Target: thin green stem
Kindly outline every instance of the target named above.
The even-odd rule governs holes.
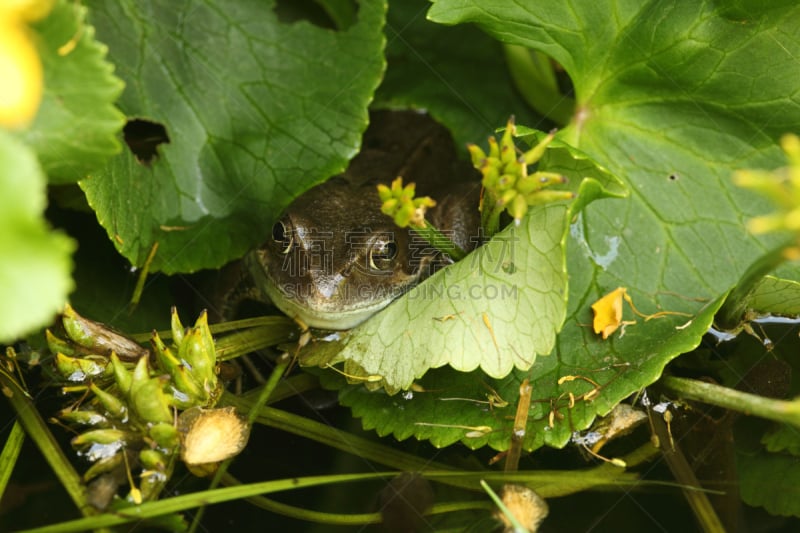
[[[57,442],[36,408],[27,392],[23,390],[12,376],[0,368],[0,383],[18,417],[20,423],[25,431],[32,439],[39,449],[69,495],[82,514],[87,517],[96,514],[96,510],[88,502],[86,493],[80,477],[77,473]]]
[[[726,531],[725,530],[705,491],[695,490],[702,487],[695,474],[693,469],[678,445],[672,446],[673,441],[669,427],[661,416],[656,416],[651,410],[650,415],[651,426],[658,438],[663,456],[675,479],[684,487],[682,490],[686,499],[693,511],[703,531],[709,533]]]
[[[374,480],[386,480],[395,477],[398,472],[375,472],[367,473],[321,476],[297,477],[223,488],[181,495],[126,508],[116,509],[111,513],[94,516],[81,519],[28,530],[18,533],[68,533],[121,525],[183,511],[202,505],[208,505],[246,498],[258,495],[332,484]]]
[[[568,124],[573,117],[575,106],[575,100],[562,94],[559,90],[552,63],[549,57],[540,52],[517,45],[506,44],[503,48],[510,73],[518,90],[525,100],[532,108],[561,126]]]
[[[19,421],[15,421],[12,427],[2,451],[0,454],[0,500],[2,498],[22,447],[24,441],[25,435],[24,431],[20,425]]]
[[[665,376],[660,381],[664,386],[673,392],[678,394],[681,398],[695,400],[750,415],[758,416],[767,419],[800,427],[800,400],[785,401],[768,398],[705,382],[691,379],[671,376]]]
[[[257,328],[264,328],[264,331],[276,330],[286,332],[296,332],[297,328],[297,324],[286,316],[268,315],[224,322],[217,324],[211,324],[209,327],[213,335],[239,330],[245,330]],[[148,343],[152,337],[152,332],[147,332],[127,335],[139,343]],[[165,340],[172,338],[172,330],[163,330],[157,332],[160,338]],[[227,339],[227,336],[221,339]]]
[[[513,527],[515,532],[517,531],[522,532],[527,530],[518,520],[515,514],[510,511],[502,501],[500,497],[496,493],[488,484],[485,480],[480,480],[480,485],[487,493],[495,504],[505,516]]]
[[[284,373],[290,362],[290,357],[285,353],[279,360],[271,373],[269,378],[262,388],[260,393],[255,402],[253,402],[248,412],[247,421],[248,425],[252,426],[258,416],[260,410],[264,407],[283,376]],[[234,458],[232,458],[223,462],[218,469],[213,478],[209,488],[214,489],[219,485],[226,474],[229,466]],[[200,526],[205,509],[205,506],[199,508],[194,518],[189,531],[192,533]]]
[[[500,221],[500,215],[502,214],[503,208],[497,205],[497,199],[495,195],[486,189],[484,192],[485,196],[483,200],[481,212],[481,227],[487,239],[490,238],[499,231]]]
[[[447,466],[381,445],[366,439],[343,432],[333,427],[284,411],[268,407],[262,407],[255,422],[316,441],[339,450],[354,454],[366,460],[372,461],[405,471],[413,472],[428,469],[451,470]],[[225,392],[221,399],[221,404],[234,406],[243,411],[249,410],[253,402]]]
[[[457,245],[448,237],[442,233],[428,221],[424,220],[425,227],[410,226],[414,231],[441,252],[451,257],[454,261],[458,261],[462,259],[466,256],[466,252]]]

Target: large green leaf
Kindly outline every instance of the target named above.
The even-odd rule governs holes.
[[[51,184],[73,182],[84,178],[89,172],[102,166],[108,158],[121,151],[117,136],[124,123],[124,117],[113,105],[123,88],[122,82],[112,74],[113,66],[105,61],[106,47],[94,40],[94,28],[84,23],[86,8],[75,2],[60,0],[47,18],[35,25],[34,29],[44,70],[44,91],[42,103],[32,126],[20,134],[35,150]]]
[[[168,272],[183,272],[222,265],[263,241],[278,213],[300,192],[342,170],[357,149],[367,122],[367,106],[382,74],[384,2],[361,2],[354,25],[336,32],[303,21],[281,23],[273,10],[274,3],[237,0],[229,2],[152,0],[144,2],[128,0],[121,2],[90,2],[90,15],[100,38],[109,45],[110,54],[127,86],[119,105],[130,118],[141,118],[164,125],[169,142],[160,144],[156,156],[148,165],[140,162],[127,150],[103,171],[80,183],[100,221],[122,254],[135,264],[141,264],[154,243],[160,244],[152,268]]]
[[[404,0],[390,3],[385,33],[387,40],[386,55],[388,66],[385,78],[378,89],[375,104],[380,106],[421,108],[427,110],[453,133],[457,148],[465,154],[465,143],[481,143],[513,114],[517,123],[544,129],[550,129],[543,119],[531,110],[515,89],[504,60],[502,45],[475,27],[464,25],[450,28],[435,24],[424,17],[429,5],[426,0]]]
[[[75,247],[74,242],[63,234],[50,231],[43,217],[46,200],[45,190],[46,184],[45,177],[31,149],[4,131],[0,130],[0,258],[0,298],[4,303],[0,312],[0,343],[11,342],[49,323],[54,315],[62,308],[73,285],[70,273],[72,266],[70,255]]]
[[[794,30],[800,23],[800,9],[793,3],[754,4],[735,10],[723,3],[676,0],[665,2],[520,3],[437,0],[428,15],[434,21],[451,24],[472,22],[499,40],[544,51],[564,66],[574,82],[577,110],[572,123],[558,135],[628,182],[632,196],[593,203],[572,223],[567,248],[569,295],[566,321],[551,357],[539,357],[529,372],[518,372],[497,383],[475,374],[450,373],[435,384],[453,384],[446,391],[415,396],[413,404],[429,396],[440,400],[446,395],[482,400],[489,385],[510,405],[516,404],[521,379],[531,379],[534,401],[525,444],[529,449],[544,444],[561,447],[575,430],[587,427],[596,415],[607,413],[618,401],[656,380],[669,360],[696,347],[726,294],[753,260],[772,244],[748,236],[743,221],[770,208],[764,201],[731,185],[730,175],[737,168],[773,168],[785,164],[776,139],[800,123],[796,80],[800,78],[800,39]],[[470,445],[457,410],[432,407],[416,420],[446,425],[448,430],[422,429],[398,413],[409,404],[347,390],[341,396],[368,425],[402,437],[413,434],[443,444],[462,437]],[[592,302],[618,286],[624,286],[641,312],[678,311],[694,315],[694,320],[674,315],[637,323],[603,341],[590,330]],[[490,444],[504,449],[510,440],[507,423],[493,410],[474,416],[503,436],[492,436]],[[570,407],[569,394],[592,394]],[[625,319],[636,318],[625,306]]]

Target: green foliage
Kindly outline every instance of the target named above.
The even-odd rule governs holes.
[[[34,124],[22,134],[23,139],[33,147],[50,183],[70,183],[84,178],[90,172],[104,165],[108,158],[121,152],[121,144],[117,136],[124,123],[124,115],[113,105],[123,89],[122,81],[113,75],[114,66],[106,60],[107,47],[96,40],[94,27],[85,23],[87,9],[79,4],[60,0],[47,18],[35,25],[45,75],[43,100]]]
[[[448,126],[461,149],[468,142],[481,144],[513,114],[519,126],[518,148],[535,146],[556,121],[562,127],[534,170],[567,175],[574,202],[537,205],[463,260],[438,272],[378,315],[332,342],[313,342],[305,349],[304,364],[341,364],[350,380],[329,370],[315,370],[365,428],[402,440],[413,437],[441,448],[459,442],[472,449],[509,449],[521,382],[529,379],[533,392],[521,448],[560,447],[619,403],[658,380],[669,362],[697,347],[729,293],[743,297],[731,319],[741,321],[740,310],[796,316],[798,269],[791,264],[769,279],[760,271],[786,259],[779,251],[786,235],[752,236],[746,229],[747,220],[774,210],[767,200],[732,183],[736,169],[774,169],[786,164],[778,140],[800,124],[797,82],[800,77],[800,9],[790,0],[767,3],[701,0],[564,2],[514,2],[469,0],[391,1],[319,2],[326,27],[287,14],[308,8],[280,2],[159,0],[90,1],[83,5],[59,0],[50,15],[30,27],[45,69],[44,99],[34,124],[25,130],[0,133],[0,294],[6,304],[0,318],[0,341],[10,342],[43,327],[64,304],[77,279],[79,290],[72,298],[106,312],[109,323],[130,320],[123,311],[128,289],[121,258],[139,268],[157,243],[151,271],[172,274],[219,267],[264,241],[281,210],[305,190],[342,171],[359,148],[370,106],[422,108]],[[766,432],[756,446],[737,450],[742,500],[775,513],[797,516],[797,429],[784,424]],[[102,232],[81,231],[74,281],[71,274],[75,241],[50,229],[44,217],[46,185],[78,184]],[[606,340],[592,333],[591,303],[621,286],[644,315],[678,311],[646,320],[623,304],[624,326]],[[125,118],[163,126],[166,135],[147,158],[122,129]],[[163,321],[163,303],[171,297],[163,277],[146,288],[143,314],[134,320],[150,329]],[[262,411],[261,422],[336,446],[334,430],[310,429],[275,409]],[[400,469],[424,468],[383,447],[376,459]],[[216,365],[199,366],[204,379],[188,384],[206,399]],[[174,381],[192,354],[170,357]],[[50,430],[39,420],[36,442],[47,442]],[[170,429],[172,414],[165,407],[155,417]],[[698,372],[705,376],[721,363],[708,358]],[[82,507],[76,476],[72,473],[70,494]],[[12,405],[25,410],[28,400],[19,389]],[[65,207],[68,189],[50,189]],[[293,486],[290,481],[270,484],[269,491]],[[547,101],[532,107],[525,102],[539,95]],[[161,390],[149,373],[143,383]],[[200,497],[171,510],[202,503]]]
[[[39,329],[50,321],[53,315],[61,308],[68,293],[74,286],[70,274],[72,266],[70,256],[75,248],[74,242],[63,234],[51,232],[42,217],[46,202],[45,189],[45,177],[33,150],[0,129],[0,230],[0,280],[0,297],[5,303],[0,314],[0,342],[8,342]]]

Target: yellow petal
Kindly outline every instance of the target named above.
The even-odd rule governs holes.
[[[606,339],[618,329],[622,322],[622,306],[623,298],[626,292],[626,288],[622,287],[618,287],[595,302],[591,307],[594,312],[593,329],[596,334],[601,334],[602,338]]]
[[[31,22],[39,20],[45,17],[51,10],[56,0],[2,0],[0,3],[0,15],[4,18],[14,17],[20,20]]]
[[[24,25],[13,20],[4,20],[0,19],[0,89],[0,126],[11,127],[23,127],[34,119],[42,96],[43,76],[41,63],[36,49]]]

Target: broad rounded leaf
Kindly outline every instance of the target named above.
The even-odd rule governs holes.
[[[579,194],[572,205],[559,203],[533,207],[518,226],[510,225],[461,261],[446,268],[410,291],[379,314],[343,337],[344,348],[334,357],[330,357],[331,349],[325,348],[328,357],[306,359],[305,364],[329,364],[344,361],[346,374],[358,376],[380,376],[387,392],[406,389],[429,369],[449,365],[459,371],[481,370],[491,377],[502,378],[515,368],[525,370],[534,365],[537,356],[551,353],[566,313],[567,275],[564,247],[570,220],[592,200],[605,196],[622,196],[626,191],[615,178],[581,154],[557,141],[544,153],[539,169],[558,172],[566,176]]]
[[[357,150],[368,119],[367,106],[383,72],[383,26],[385,14],[384,2],[360,2],[354,24],[342,30],[323,29],[306,21],[280,22],[272,3],[236,0],[222,4],[210,1],[127,0],[120,2],[91,2],[90,16],[100,38],[109,45],[110,55],[127,86],[119,104],[127,116],[162,125],[168,141],[157,145],[153,159],[139,160],[127,149],[103,170],[80,183],[99,219],[120,252],[134,264],[141,265],[155,242],[159,247],[151,268],[168,272],[184,272],[222,265],[263,241],[279,212],[299,193],[341,171]]]
[[[46,202],[45,177],[32,150],[6,133],[0,130],[0,257],[0,298],[4,302],[0,316],[0,342],[7,343],[25,335],[51,322],[54,315],[62,308],[73,285],[70,274],[72,266],[70,255],[75,248],[74,242],[63,234],[50,231],[43,217]]]
[[[51,184],[73,182],[83,178],[91,171],[100,167],[122,147],[116,136],[124,124],[124,117],[113,105],[123,88],[123,83],[112,74],[113,66],[105,60],[106,47],[95,40],[93,27],[85,23],[86,8],[75,2],[59,0],[48,17],[33,27],[44,69],[44,93],[42,102],[33,125],[20,135],[34,148]]]

